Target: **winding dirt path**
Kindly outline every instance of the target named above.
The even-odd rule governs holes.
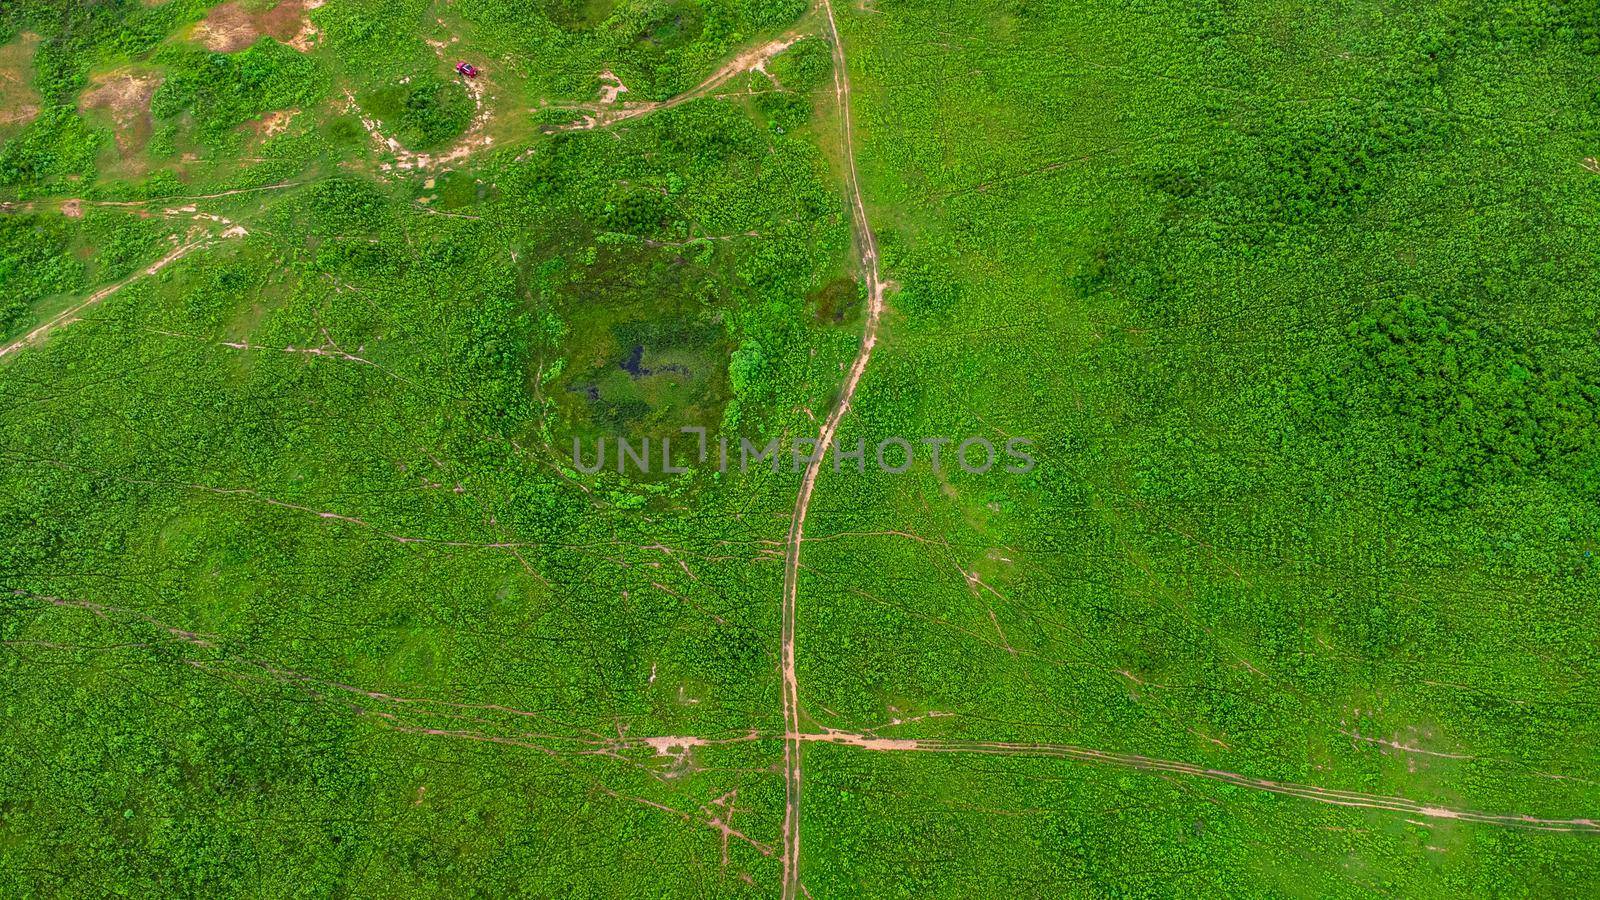
[[[833,56],[834,79],[847,183],[860,266],[868,291],[868,309],[860,346],[844,382],[838,400],[819,431],[818,451],[807,463],[794,509],[788,536],[782,599],[781,658],[783,712],[786,730],[784,757],[786,800],[782,831],[783,899],[794,900],[800,891],[800,859],[801,743],[807,738],[801,731],[796,663],[796,630],[799,566],[806,516],[822,464],[871,357],[876,342],[888,285],[881,276],[877,245],[865,207],[856,164],[847,63],[830,0],[821,0]]]
[[[628,89],[608,70],[605,74],[607,83],[602,89],[602,99],[598,102],[557,105],[551,108],[587,113],[581,121],[549,128],[553,132],[593,130],[609,127],[619,123],[678,106],[706,96],[738,76],[751,71],[766,71],[765,66],[774,57],[785,51],[805,36],[804,31],[791,31],[780,37],[740,53],[696,86],[667,100],[620,103],[616,99]]]
[[[248,229],[222,216],[201,211],[192,204],[162,208],[158,214],[168,219],[192,219],[202,224],[190,227],[183,240],[172,234],[171,239],[177,243],[166,256],[117,282],[93,292],[84,299],[39,325],[21,338],[0,348],[0,359],[43,341],[50,332],[78,320],[83,313],[133,283],[155,274],[193,252],[211,247],[223,240],[248,235]],[[173,197],[142,201],[99,201],[69,198],[21,203],[0,203],[0,214],[31,212],[47,209],[72,218],[81,217],[83,206],[139,208],[178,201],[225,198],[243,194],[294,187],[308,182],[286,181],[271,185],[231,190],[213,194],[187,197]]]
[[[291,180],[268,185],[228,190],[213,194],[170,196],[141,200],[125,201],[91,200],[76,197],[17,202],[0,201],[0,213],[7,214],[33,212],[43,210],[58,212],[73,218],[81,216],[83,206],[118,209],[139,209],[174,203],[189,203],[193,201],[221,199],[241,195],[289,188],[310,184],[309,180]],[[162,213],[172,218],[179,210],[167,209]]]

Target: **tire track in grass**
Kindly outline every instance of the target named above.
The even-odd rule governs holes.
[[[1143,772],[1176,774],[1338,806],[1405,813],[1433,819],[1454,820],[1533,830],[1600,834],[1600,822],[1592,818],[1542,818],[1521,814],[1499,814],[1427,803],[1395,795],[1369,794],[1266,779],[1189,763],[1070,745],[987,741],[953,741],[885,738],[830,730],[822,733],[806,733],[789,736],[800,741],[829,743],[877,752],[914,752],[1056,758],[1118,766]]]
[[[178,245],[162,258],[118,282],[94,292],[81,301],[52,317],[12,343],[0,349],[0,359],[42,342],[52,331],[76,321],[87,311],[131,284],[151,276],[195,251],[210,247],[221,239],[240,236],[246,233],[242,227],[234,226],[221,233],[220,238],[209,235],[191,239]]]

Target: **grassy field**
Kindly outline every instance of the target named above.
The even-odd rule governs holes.
[[[1341,4],[867,0],[809,7],[801,0],[273,0],[79,3],[41,0],[0,10],[0,744],[0,894],[17,895],[474,896],[1578,896],[1598,890],[1600,505],[1599,239],[1600,19],[1575,4]],[[679,438],[685,425],[756,443],[817,434],[834,414],[842,443],[953,438],[937,471],[924,447],[907,473],[773,470],[585,474],[572,463],[572,441]],[[1033,442],[1032,472],[963,472],[953,445],[969,437]]]
[[[961,10],[889,2],[848,22],[863,170],[884,234],[886,269],[904,283],[852,423],[863,432],[1036,438],[1042,465],[1026,482],[919,468],[920,478],[823,482],[811,531],[842,536],[810,549],[801,679],[818,722],[833,727],[943,713],[894,730],[895,737],[1069,744],[1185,761],[1260,777],[1479,808],[1563,815],[1593,807],[1596,479],[1594,270],[1595,181],[1584,160],[1594,139],[1593,50],[1581,29],[1504,20],[1475,9],[1360,7],[1312,14],[1269,3],[1194,10],[1085,4],[965,4]],[[1344,894],[1580,893],[1592,887],[1593,840],[1291,805],[1133,775],[1065,773],[1061,764],[861,759],[839,750],[815,764],[856,803],[814,805],[814,835],[841,834],[808,863],[833,878],[830,892],[987,894],[1065,883],[1083,890]],[[888,862],[888,846],[923,848],[918,866]]]

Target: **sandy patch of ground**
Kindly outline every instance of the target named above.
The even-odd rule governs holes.
[[[32,89],[29,76],[35,51],[40,41],[39,35],[24,32],[14,40],[0,48],[0,127],[20,126],[32,122],[39,110],[37,93]]]
[[[158,74],[125,70],[118,70],[94,78],[89,89],[81,97],[79,106],[82,111],[97,110],[109,115],[115,127],[115,139],[120,154],[125,160],[143,148],[151,133],[150,100],[162,80]]]
[[[263,32],[257,27],[255,15],[245,10],[235,3],[229,2],[214,8],[192,33],[192,37],[214,52],[229,53],[243,50],[254,44]]]
[[[326,0],[301,0],[301,18],[299,27],[295,35],[287,41],[288,45],[303,53],[310,52],[314,47],[320,35],[319,30],[311,23],[308,15],[310,11],[325,5]]]
[[[626,93],[630,90],[615,73],[608,69],[600,74],[599,78],[601,82],[600,103],[606,105],[616,104],[621,94]]]
[[[247,49],[263,36],[269,36],[302,52],[311,51],[318,33],[307,17],[308,12],[323,5],[326,0],[284,0],[262,12],[251,12],[232,0],[218,6],[193,30],[191,37],[213,52],[232,53]]]
[[[285,132],[296,117],[301,111],[295,108],[267,112],[257,121],[244,126],[254,130],[257,140],[263,142]]]

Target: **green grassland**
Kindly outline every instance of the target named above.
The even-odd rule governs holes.
[[[672,894],[749,891],[741,872],[772,885],[771,860],[735,839],[727,862],[698,809],[732,794],[733,825],[759,835],[783,802],[769,740],[711,748],[683,760],[600,745],[568,757],[533,750],[544,735],[599,741],[660,734],[736,737],[780,727],[771,641],[781,569],[759,543],[780,538],[794,479],[775,475],[725,482],[698,475],[642,485],[572,472],[564,440],[685,417],[715,425],[733,409],[751,434],[784,428],[797,398],[820,404],[830,386],[814,371],[853,346],[849,324],[812,322],[802,305],[844,272],[849,235],[825,159],[809,135],[810,98],[779,127],[753,100],[701,101],[619,132],[539,138],[533,92],[555,101],[588,100],[603,56],[641,92],[665,93],[747,35],[792,20],[794,10],[717,11],[721,24],[671,51],[617,42],[628,22],[572,32],[530,8],[335,3],[312,12],[323,42],[302,54],[267,36],[243,51],[212,54],[184,37],[205,7],[178,3],[8,11],[8,28],[44,34],[34,81],[58,103],[0,149],[16,211],[3,217],[5,340],[17,338],[96,286],[111,284],[201,230],[215,243],[140,281],[4,363],[3,512],[5,776],[0,776],[0,890],[8,895],[245,893],[259,896],[465,893],[622,896],[649,882]],[[408,151],[450,146],[467,126],[448,117],[466,92],[425,42],[438,11],[496,94],[496,147],[461,167],[396,174],[367,138],[360,115],[393,122]],[[75,98],[100,72],[158,72],[145,147],[126,147]],[[694,368],[693,394],[637,389],[622,414],[574,389],[598,371],[630,388],[620,364],[633,344],[649,343],[648,366]],[[280,109],[299,109],[283,131],[266,137],[254,124]],[[230,239],[196,213],[220,217],[249,233]],[[506,18],[527,14],[537,36],[512,31]],[[61,197],[83,200],[79,217],[61,214]],[[746,363],[733,383],[729,360],[743,347]]]
[[[852,103],[839,109],[824,16],[801,0],[330,0],[325,4],[33,0],[1,8],[0,207],[0,348],[0,472],[0,890],[5,896],[776,896],[781,892],[785,722],[779,670],[785,543],[803,478],[790,467],[628,476],[573,468],[572,440],[676,437],[685,425],[755,441],[811,434],[836,404],[869,311],[844,176],[852,162],[893,290],[840,438],[1030,438],[1040,465],[1027,475],[934,470],[925,452],[906,475],[821,469],[799,558],[796,658],[802,728],[897,739],[1072,746],[1425,806],[1548,819],[1600,818],[1600,560],[1600,233],[1600,17],[1574,4],[867,0],[836,5]],[[809,896],[1582,896],[1600,890],[1600,837],[1293,797],[1201,776],[1043,756],[886,751],[804,742],[799,879]],[[673,103],[742,52],[792,31],[794,45],[693,100]],[[617,84],[649,113],[584,131]]]
[[[844,536],[812,548],[800,676],[821,722],[838,728],[936,710],[953,714],[894,729],[894,736],[1065,743],[1187,761],[1281,780],[1535,814],[1593,808],[1595,670],[1597,406],[1595,176],[1583,166],[1596,141],[1593,42],[1582,21],[1528,21],[1469,6],[1365,4],[1328,11],[1265,3],[1178,9],[1155,4],[885,4],[848,25],[864,173],[884,235],[886,269],[903,283],[852,423],[859,432],[1036,438],[1041,467],[1023,482],[919,467],[920,479],[823,479],[809,531]],[[1564,894],[1593,891],[1593,841],[1271,804],[1142,778],[1113,792],[1057,765],[945,762],[943,771],[834,750],[814,765],[856,802],[808,806],[808,834],[842,836],[809,862],[834,892],[986,894],[1063,883],[1094,894],[1115,882],[1135,893]],[[921,848],[921,865],[881,864],[889,846]],[[851,781],[904,785],[900,802]]]

